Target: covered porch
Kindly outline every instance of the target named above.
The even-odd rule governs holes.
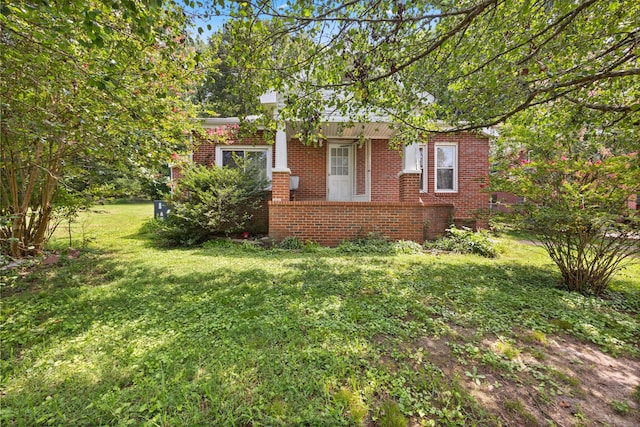
[[[441,235],[451,223],[454,210],[453,204],[423,200],[418,145],[412,144],[399,151],[388,148],[393,131],[387,123],[366,123],[345,127],[343,123],[330,122],[323,124],[322,133],[326,138],[313,147],[304,146],[294,137],[295,131],[289,127],[276,133],[275,148],[275,163],[272,172],[272,198],[269,204],[269,236],[278,241],[291,236],[304,240],[313,240],[323,245],[336,246],[342,241],[366,237],[370,233],[380,234],[394,240],[411,240],[419,242]]]

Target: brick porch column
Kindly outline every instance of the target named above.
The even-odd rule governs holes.
[[[420,200],[420,182],[421,174],[419,156],[419,147],[416,143],[404,146],[404,153],[403,157],[404,169],[398,174],[400,182],[400,189],[399,193],[401,202],[409,202],[418,203]]]
[[[402,171],[399,176],[400,182],[400,202],[411,202],[416,203],[420,202],[420,185],[421,171]]]
[[[286,133],[283,126],[277,130],[275,137],[275,167],[272,171],[272,202],[284,202],[290,200],[290,179],[291,171],[288,167],[287,156],[287,144]]]
[[[280,171],[272,170],[272,202],[284,202],[290,200],[290,171]]]

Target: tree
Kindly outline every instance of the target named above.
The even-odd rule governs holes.
[[[73,180],[87,171],[86,165],[105,163],[126,165],[131,168],[160,162],[183,143],[183,134],[192,116],[184,94],[198,70],[198,53],[188,45],[185,15],[173,1],[78,0],[54,1],[45,2],[5,1],[0,7],[0,97],[1,101],[0,150],[2,169],[0,176],[0,247],[15,258],[43,250],[51,217],[62,188],[68,193],[74,190]]]
[[[255,95],[255,99],[245,92],[246,84],[250,79],[243,70],[237,68],[235,59],[231,53],[233,49],[232,42],[226,31],[223,29],[212,35],[207,45],[203,47],[214,59],[216,66],[208,69],[202,80],[198,85],[192,99],[198,106],[200,116],[207,117],[215,116],[226,117],[243,117],[260,113],[260,108],[256,101],[259,95]]]
[[[601,294],[607,287],[612,276],[640,253],[640,218],[638,211],[629,207],[629,201],[640,192],[640,160],[638,156],[637,132],[619,132],[605,125],[611,121],[605,113],[577,107],[570,100],[531,110],[518,116],[503,128],[494,165],[496,173],[492,181],[492,190],[509,192],[524,197],[524,203],[514,207],[521,225],[535,234],[561,272],[563,285],[568,289],[586,293]]]
[[[165,244],[189,246],[200,244],[215,236],[225,235],[247,229],[248,223],[260,209],[264,208],[265,192],[268,182],[263,170],[247,159],[234,157],[234,167],[212,167],[190,163],[185,164],[182,170],[182,176],[173,194],[171,212],[167,219],[159,225],[159,236]]]
[[[362,119],[361,112],[374,111],[388,114],[406,129],[431,132],[470,130],[498,124],[529,108],[558,100],[568,100],[585,108],[613,113],[619,118],[637,115],[640,71],[638,51],[640,4],[633,0],[424,0],[407,3],[395,0],[373,0],[348,2],[300,0],[288,2],[286,8],[276,8],[270,1],[224,2],[233,19],[227,24],[239,69],[253,72],[252,82],[263,90],[275,89],[288,94],[287,103],[280,112],[280,118],[317,123],[319,110],[333,109],[355,121]],[[305,47],[290,54],[291,44]],[[292,43],[277,43],[287,37]],[[325,97],[327,89],[336,96]]]

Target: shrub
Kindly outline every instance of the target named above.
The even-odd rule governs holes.
[[[297,237],[293,236],[287,236],[289,237],[285,237],[282,241],[277,244],[277,248],[291,250],[298,250],[303,249],[304,245],[302,241]]]
[[[140,228],[138,232],[140,234],[144,234],[155,235],[162,230],[164,225],[164,221],[160,219],[156,218],[151,218],[144,222]]]
[[[567,290],[576,291],[586,294],[602,295],[607,288],[612,276],[633,260],[634,255],[640,254],[640,245],[637,241],[635,235],[640,226],[640,217],[630,215],[626,222],[622,222],[612,214],[596,212],[594,208],[590,209],[562,212],[558,209],[539,210],[536,217],[529,221],[537,237],[561,272],[563,285]]]
[[[386,255],[395,254],[418,254],[424,252],[422,245],[416,242],[407,240],[391,241],[386,237],[378,233],[372,232],[361,238],[350,241],[346,240],[341,242],[337,249],[338,252],[347,253],[378,254]]]
[[[520,195],[524,198],[520,210],[521,226],[534,234],[536,239],[540,241],[562,275],[562,286],[568,290],[588,294],[602,295],[607,288],[613,275],[633,261],[640,251],[637,235],[640,228],[640,217],[637,210],[629,208],[629,199],[640,191],[640,163],[637,152],[614,155],[606,148],[594,152],[592,148],[574,151],[574,147],[554,146],[547,154],[534,161],[524,161],[518,166],[504,168],[499,179],[494,179],[497,189]]]
[[[310,240],[306,240],[304,243],[304,251],[307,252],[317,252],[321,249],[320,245],[316,241]]]
[[[392,249],[395,254],[419,254],[424,252],[422,245],[416,242],[408,240],[401,240],[393,243],[392,245]]]
[[[496,257],[497,253],[495,245],[484,231],[479,231],[475,232],[466,227],[459,229],[452,225],[451,228],[447,229],[447,234],[443,237],[433,242],[425,242],[425,249],[433,249],[461,253],[469,253],[491,258]]]
[[[274,245],[274,249],[290,250],[301,251],[309,253],[313,253],[321,251],[322,247],[316,241],[310,240],[305,240],[304,242],[295,236],[288,236],[281,241]]]
[[[213,237],[241,231],[261,206],[264,199],[264,190],[268,183],[258,170],[240,159],[236,159],[237,167],[231,168],[210,167],[199,165],[190,165],[186,167],[170,202],[172,208],[170,213],[159,232],[161,239],[168,245],[190,246],[202,243]]]
[[[368,234],[364,237],[350,241],[346,240],[341,242],[337,248],[338,252],[345,253],[381,254],[390,254],[393,250],[392,245],[386,237],[374,232]]]

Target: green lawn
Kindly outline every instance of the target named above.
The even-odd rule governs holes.
[[[503,236],[504,253],[497,259],[445,254],[380,256],[344,255],[333,249],[306,251],[265,250],[220,242],[195,249],[159,249],[139,230],[154,209],[151,204],[102,205],[75,224],[74,245],[89,242],[78,259],[63,259],[58,265],[4,273],[0,337],[2,343],[0,425],[149,425],[153,426],[272,425],[407,425],[505,425],[505,416],[470,396],[468,382],[483,386],[492,372],[497,382],[515,378],[521,365],[534,369],[516,354],[535,351],[522,337],[534,337],[540,342],[564,335],[620,357],[638,358],[640,337],[640,262],[616,276],[607,299],[589,298],[555,289],[559,274],[541,249]],[[444,342],[459,367],[456,374],[445,368],[424,343]],[[550,379],[543,384],[548,396],[564,388]],[[51,247],[64,248],[66,231],[60,229]],[[489,346],[487,340],[500,340],[501,346]],[[526,419],[526,414],[513,412],[515,419]],[[536,372],[548,375],[543,362]]]

